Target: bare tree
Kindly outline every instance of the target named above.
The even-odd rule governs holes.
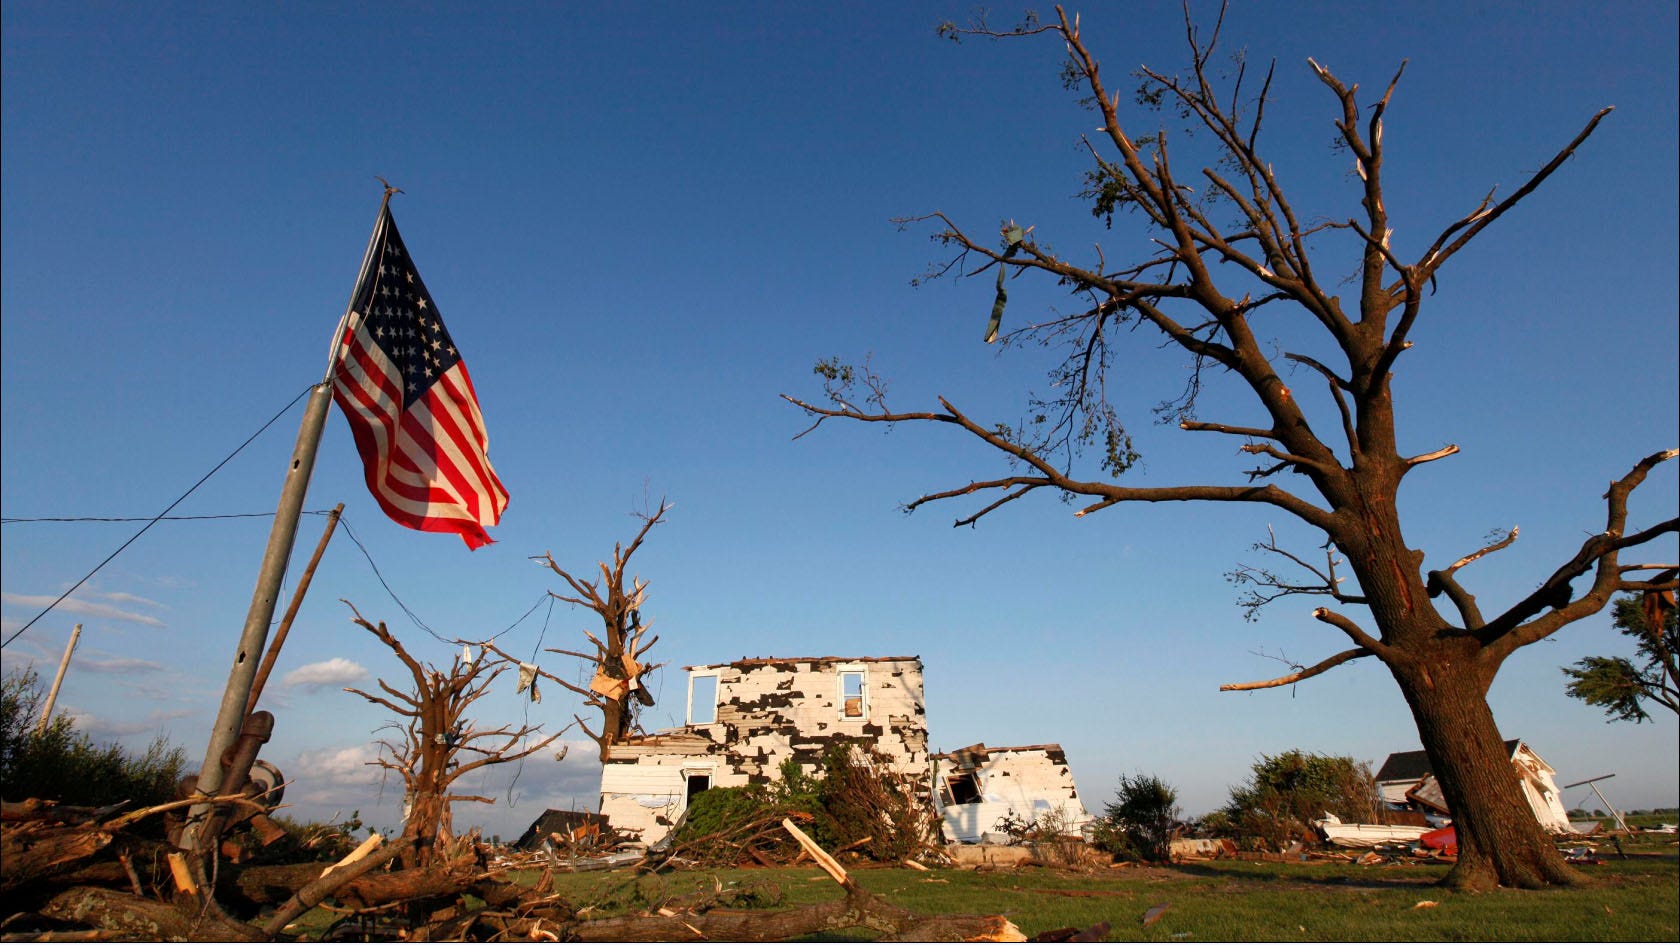
[[[598,581],[585,581],[560,566],[549,552],[532,559],[544,564],[567,583],[573,594],[550,593],[556,599],[588,608],[602,618],[603,636],[583,631],[595,648],[594,654],[549,647],[548,652],[585,659],[595,667],[590,686],[581,687],[546,673],[542,674],[583,697],[586,705],[602,711],[602,728],[597,733],[578,716],[577,723],[599,746],[601,760],[606,761],[611,746],[626,739],[634,730],[636,706],[651,707],[654,701],[642,678],[659,664],[646,664],[645,655],[658,640],[658,636],[646,637],[652,622],[644,623],[639,613],[646,598],[647,582],[633,575],[626,589],[626,568],[652,528],[660,523],[671,506],[662,499],[656,512],[637,514],[643,524],[629,545],[615,544],[612,564],[599,562],[601,577]]]
[[[453,793],[453,786],[463,776],[483,768],[519,760],[544,749],[564,732],[530,743],[529,738],[540,731],[541,725],[480,727],[466,713],[516,661],[482,652],[477,659],[453,658],[447,671],[416,660],[382,623],[375,624],[363,618],[351,604],[355,623],[371,633],[394,653],[410,673],[413,687],[406,693],[379,679],[380,696],[350,687],[345,690],[396,714],[396,737],[379,741],[384,751],[374,764],[402,776],[407,807],[402,835],[415,841],[404,856],[404,867],[425,866],[435,850],[452,836],[452,803],[463,801],[494,804],[492,797]]]
[[[1376,102],[1361,105],[1357,92],[1315,61],[1307,62],[1334,102],[1338,143],[1356,163],[1360,209],[1352,216],[1308,223],[1297,213],[1259,142],[1275,64],[1254,84],[1240,55],[1226,81],[1209,69],[1223,17],[1206,36],[1185,16],[1191,67],[1184,77],[1142,68],[1139,101],[1174,111],[1219,152],[1191,187],[1171,161],[1166,131],[1134,137],[1075,20],[1058,8],[1055,22],[1029,21],[1011,31],[945,25],[948,37],[1050,35],[1066,44],[1064,79],[1101,116],[1085,192],[1098,218],[1139,222],[1153,239],[1147,255],[1111,265],[1098,246],[1090,261],[1078,262],[1038,242],[1031,228],[1005,223],[1000,242],[973,236],[942,212],[925,216],[951,254],[931,275],[999,272],[990,341],[1003,312],[1005,277],[1038,274],[1071,288],[1080,308],[1005,336],[1006,341],[1066,346],[1049,397],[1030,400],[1030,420],[1020,429],[982,423],[941,397],[938,412],[889,410],[883,381],[872,370],[830,360],[818,364],[828,399],[788,399],[816,419],[950,425],[1009,458],[1009,473],[922,495],[906,507],[973,495],[988,501],[956,522],[963,526],[1040,489],[1088,502],[1075,514],[1088,515],[1121,503],[1194,501],[1256,504],[1282,510],[1324,533],[1326,557],[1284,555],[1309,576],[1295,581],[1263,568],[1247,571],[1260,602],[1286,594],[1313,594],[1369,612],[1366,623],[1326,605],[1312,614],[1351,642],[1351,647],[1283,677],[1229,688],[1262,688],[1302,681],[1348,661],[1374,657],[1388,667],[1411,708],[1422,741],[1458,825],[1461,857],[1447,882],[1468,888],[1541,886],[1577,882],[1525,803],[1485,696],[1497,671],[1510,654],[1602,609],[1616,591],[1673,588],[1661,565],[1623,563],[1619,554],[1677,530],[1675,518],[1644,528],[1628,525],[1628,497],[1673,449],[1639,458],[1605,492],[1605,522],[1523,598],[1498,613],[1486,613],[1459,580],[1459,570],[1515,540],[1516,530],[1440,570],[1422,570],[1423,553],[1408,546],[1395,497],[1406,474],[1457,452],[1456,445],[1404,456],[1397,443],[1391,376],[1443,267],[1559,169],[1611,111],[1606,107],[1512,194],[1497,202],[1493,193],[1442,229],[1418,259],[1403,260],[1391,245],[1390,208],[1385,204],[1383,118],[1401,78],[1398,70]],[[1259,463],[1238,482],[1136,488],[1116,482],[1139,458],[1105,390],[1119,338],[1150,334],[1191,361],[1184,391],[1158,408],[1184,431],[1236,437]],[[1246,425],[1198,420],[1195,409],[1205,370],[1233,378],[1266,420]],[[1278,373],[1286,361],[1322,381],[1332,411],[1316,428],[1301,398]],[[1305,325],[1317,356],[1268,350],[1253,326],[1264,315],[1267,333]],[[1088,445],[1100,447],[1106,479],[1080,478],[1073,459]],[[1338,295],[1339,253],[1353,265],[1354,307]]]

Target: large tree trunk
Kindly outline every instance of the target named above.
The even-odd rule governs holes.
[[[1493,673],[1468,652],[1393,667],[1394,675],[1412,710],[1424,749],[1453,817],[1460,859],[1444,883],[1460,889],[1481,890],[1496,887],[1527,888],[1584,883],[1585,878],[1570,868],[1540,825],[1527,800],[1485,697]]]
[[[432,790],[424,789],[412,796],[403,835],[414,839],[414,844],[402,857],[402,868],[411,869],[426,866],[432,863],[437,846],[447,842],[451,835],[451,818],[450,806],[441,795]]]

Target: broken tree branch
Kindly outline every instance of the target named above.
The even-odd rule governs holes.
[[[1281,687],[1302,681],[1321,674],[1337,666],[1352,660],[1374,655],[1372,651],[1361,646],[1341,652],[1314,665],[1274,679],[1242,683],[1222,684],[1218,691],[1248,691]]]

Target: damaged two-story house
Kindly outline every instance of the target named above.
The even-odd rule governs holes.
[[[654,844],[669,832],[695,793],[708,788],[768,783],[781,777],[782,764],[792,759],[808,773],[819,771],[825,751],[838,741],[863,742],[885,757],[892,769],[926,790],[931,789],[922,664],[918,656],[853,658],[823,657],[745,659],[729,663],[688,667],[687,725],[612,744],[603,766],[600,812],[619,830],[638,832],[643,843]]]
[[[937,756],[930,755],[920,657],[851,657],[748,658],[729,663],[688,667],[686,725],[613,743],[603,764],[600,811],[616,829],[635,834],[646,844],[656,844],[673,828],[695,794],[707,788],[767,784],[782,777],[783,765],[792,760],[808,774],[819,772],[828,748],[843,741],[861,744],[875,751],[938,815],[947,840],[971,843],[997,836],[1011,824],[1049,821],[1074,834],[1091,820],[1078,795],[1065,755],[1057,744],[989,748],[982,744]]]

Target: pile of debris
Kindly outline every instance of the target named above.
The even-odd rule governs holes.
[[[836,861],[787,819],[777,826],[846,890],[845,898],[812,906],[775,910],[739,908],[779,901],[779,896],[723,890],[623,916],[590,919],[554,891],[553,872],[544,868],[533,885],[517,881],[473,835],[433,847],[425,865],[399,869],[397,859],[415,851],[412,837],[386,842],[376,834],[339,862],[268,865],[219,863],[208,877],[190,868],[186,855],[142,825],[188,801],[124,814],[115,809],[79,809],[32,801],[5,805],[0,831],[0,893],[7,905],[0,941],[287,941],[304,934],[319,939],[470,941],[654,941],[702,938],[742,941],[774,941],[857,927],[908,940],[1022,941],[1021,932],[1001,916],[919,915],[892,905],[859,888]],[[296,921],[319,906],[337,918],[301,929]]]

